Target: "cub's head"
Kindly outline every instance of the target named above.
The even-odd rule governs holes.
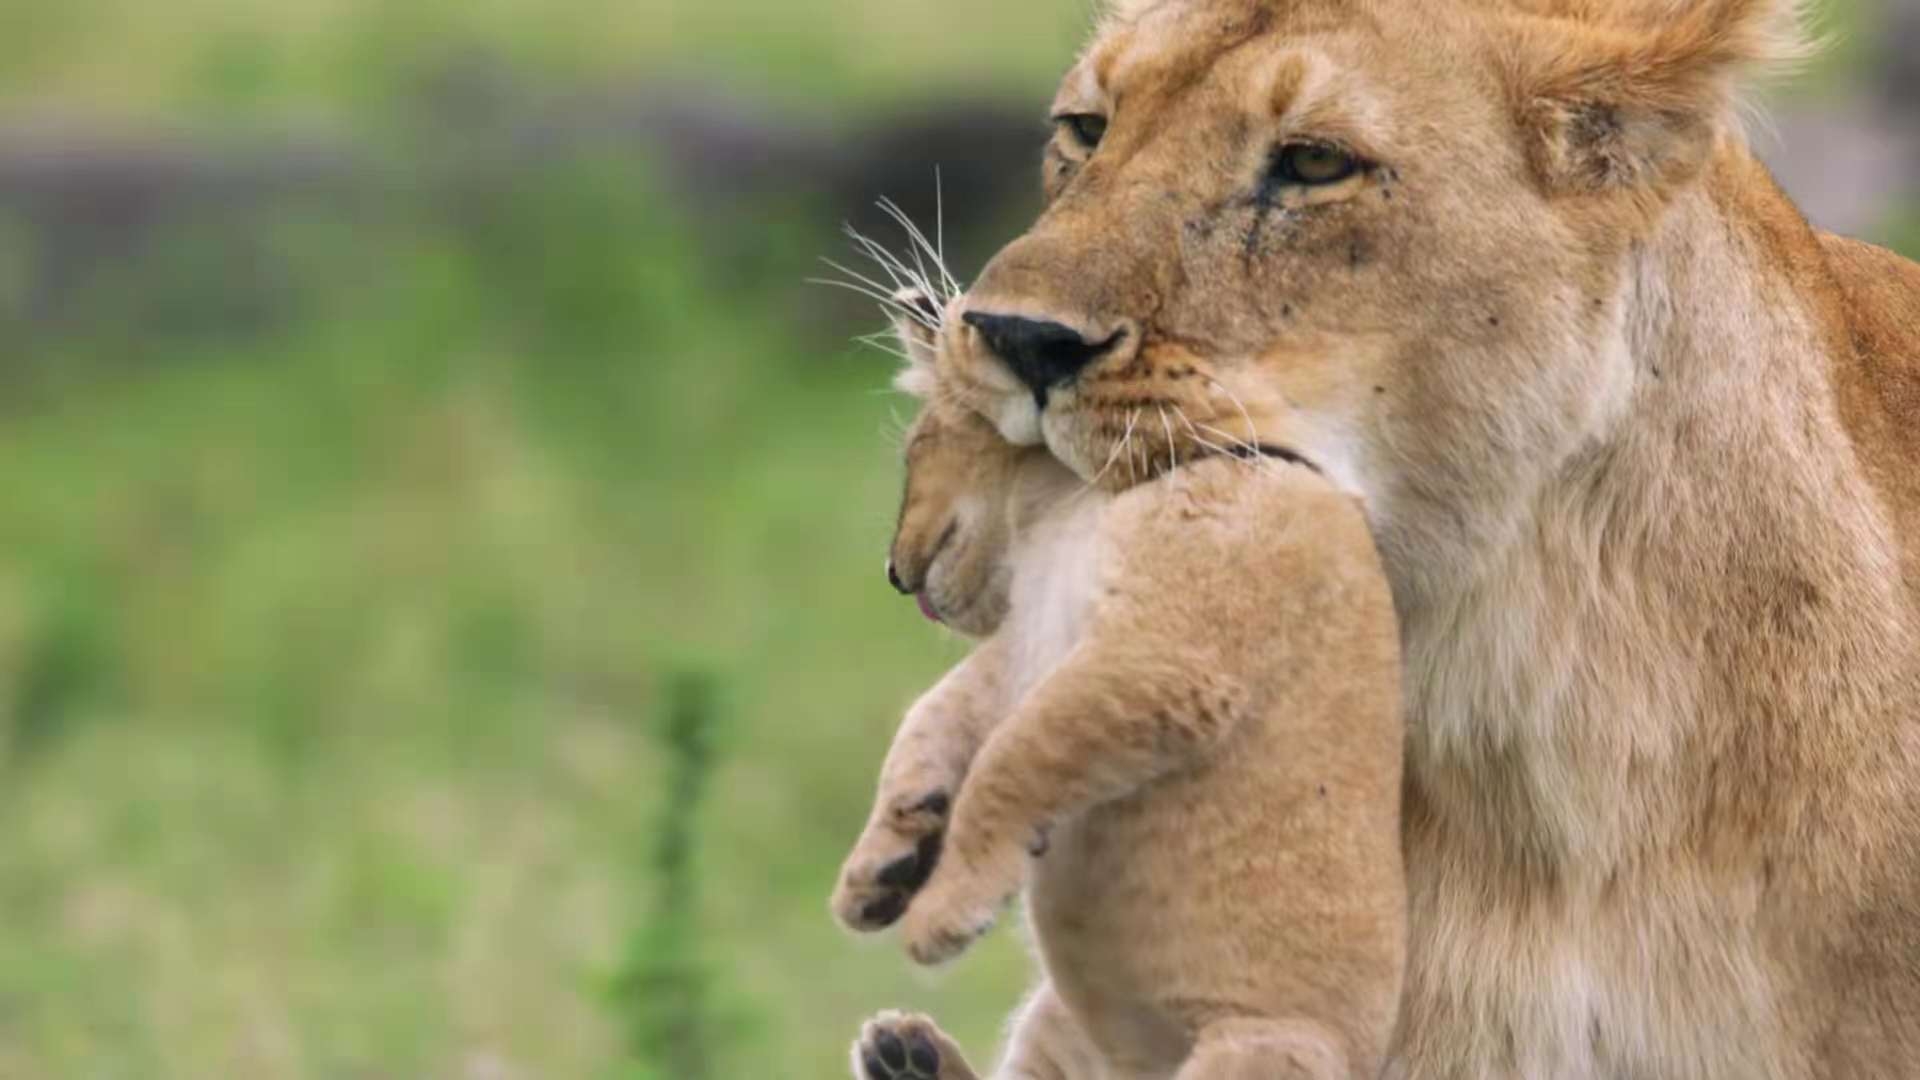
[[[886,570],[893,587],[916,598],[923,613],[975,638],[993,633],[1007,614],[1011,574],[1009,555],[1016,529],[1057,495],[1082,485],[1043,448],[1015,446],[955,395],[941,373],[952,371],[953,355],[942,352],[935,329],[947,315],[923,293],[908,290],[894,296],[896,331],[909,359],[898,384],[924,404],[905,436],[905,488]]]
[[[1717,153],[1738,143],[1730,85],[1740,68],[1785,56],[1794,46],[1786,0],[1126,0],[1065,77],[1052,108],[1056,128],[1043,156],[1047,207],[1030,231],[1003,249],[953,308],[942,332],[946,396],[1017,444],[1044,445],[1085,480],[1116,487],[1239,443],[1283,444],[1314,460],[1338,484],[1365,499],[1385,543],[1468,546],[1509,525],[1548,474],[1618,419],[1636,384],[1624,301],[1633,253],[1690,194],[1702,191]]]

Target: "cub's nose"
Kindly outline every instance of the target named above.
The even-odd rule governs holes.
[[[1070,380],[1095,359],[1118,343],[1125,331],[1117,331],[1102,342],[1089,341],[1077,331],[1061,323],[981,312],[967,312],[962,316],[965,322],[978,330],[987,345],[1032,392],[1038,406],[1044,409],[1050,389]]]

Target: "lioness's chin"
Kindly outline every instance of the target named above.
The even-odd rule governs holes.
[[[1015,446],[1027,447],[1040,445],[1044,440],[1044,415],[1033,399],[1026,394],[1012,394],[1002,399],[990,417],[1002,437]]]
[[[1089,428],[1079,415],[1050,410],[1037,416],[1037,429],[1046,448],[1056,460],[1065,465],[1081,483],[1094,483],[1101,473],[1101,461],[1095,460]]]

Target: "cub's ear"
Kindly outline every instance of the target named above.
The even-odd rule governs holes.
[[[905,362],[894,381],[895,389],[924,401],[931,397],[936,384],[937,330],[945,315],[936,300],[924,290],[908,286],[893,293],[888,313]]]
[[[1720,133],[1734,123],[1735,82],[1745,70],[1798,61],[1812,51],[1801,34],[1795,2],[1783,0],[1521,0],[1528,12],[1504,22],[1501,59],[1514,113],[1525,141],[1529,160],[1542,183],[1554,194],[1623,194],[1656,205],[1700,170]]]

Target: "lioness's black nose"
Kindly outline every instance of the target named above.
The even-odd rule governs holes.
[[[1077,331],[1061,323],[980,312],[966,312],[963,320],[979,331],[989,347],[1033,393],[1037,404],[1044,408],[1049,390],[1071,379],[1097,357],[1115,345],[1123,332],[1117,332],[1103,341],[1090,342]]]

